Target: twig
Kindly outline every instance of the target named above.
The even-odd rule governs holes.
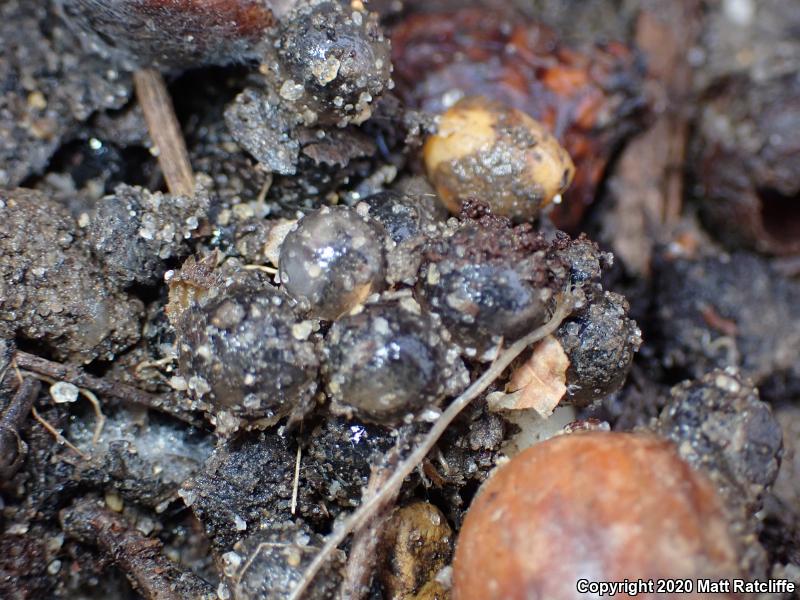
[[[263,204],[266,198],[268,192],[272,185],[273,181],[273,176],[270,172],[262,186],[256,199],[256,204]]]
[[[2,385],[4,381],[7,374],[12,367],[12,363],[10,361],[0,372],[0,385]]]
[[[22,369],[54,379],[71,383],[77,387],[91,389],[104,395],[141,404],[149,405],[152,401],[148,393],[128,385],[117,382],[113,382],[86,374],[82,369],[77,366],[55,362],[18,350],[15,355],[15,362]]]
[[[296,461],[294,473],[292,497],[291,502],[291,513],[293,516],[296,512],[299,489],[299,481],[301,460],[302,446],[299,442],[296,455]]]
[[[144,406],[168,414],[192,425],[198,426],[202,422],[189,412],[172,405],[167,397],[149,393],[129,385],[92,376],[87,374],[77,366],[53,362],[25,352],[17,351],[15,355],[15,362],[21,369],[49,377],[53,379],[71,383],[77,387],[91,390],[107,397]]]
[[[184,571],[164,555],[160,540],[147,537],[134,528],[120,515],[109,510],[100,501],[82,499],[60,512],[61,526],[67,535],[82,542],[95,545],[108,555],[125,574],[136,590],[147,600],[217,599],[216,593],[209,584],[190,571]]]
[[[12,361],[12,362],[15,373],[16,376],[19,384],[22,385],[24,378],[17,363],[16,359]]]
[[[66,446],[77,454],[82,458],[88,460],[89,457],[82,451],[65,438],[58,430],[39,414],[34,405],[31,408],[31,413],[35,420],[44,428],[60,443]]]
[[[554,332],[572,310],[572,300],[567,296],[560,303],[550,320],[546,324],[520,339],[499,355],[489,368],[458,397],[449,405],[416,448],[397,468],[381,490],[373,496],[364,500],[359,508],[334,530],[328,537],[321,550],[307,568],[288,600],[299,600],[323,565],[334,551],[350,533],[363,526],[387,500],[398,492],[404,480],[427,455],[452,421],[470,402],[481,394],[511,363],[517,356],[529,346]]]
[[[0,427],[7,427],[17,429],[23,425],[41,387],[38,381],[34,379],[27,379],[23,378],[18,389],[0,418]]]
[[[93,436],[93,446],[96,446],[102,433],[106,420],[106,418],[101,409],[101,405],[96,395],[88,389],[83,388],[79,388],[79,392],[91,403],[95,414],[96,420]]]
[[[390,496],[376,512],[375,516],[367,523],[355,532],[350,549],[343,579],[339,592],[340,600],[360,600],[369,592],[376,556],[376,549],[381,540],[380,530],[386,517],[393,506],[395,496]],[[365,499],[374,496],[389,479],[392,471],[391,464],[376,469],[371,475],[364,495]],[[399,456],[395,451],[394,456]]]
[[[146,369],[152,368],[153,369],[159,369],[162,367],[166,367],[174,363],[176,360],[176,356],[167,356],[156,360],[145,360],[137,364],[134,368],[134,373],[139,374]]]
[[[133,78],[139,103],[142,107],[150,136],[157,150],[158,159],[169,191],[173,194],[187,196],[194,196],[194,178],[185,142],[163,76],[155,69],[139,69],[133,74]]]
[[[41,387],[37,380],[28,378],[21,381],[20,385],[0,419],[0,477],[7,479],[13,475],[21,463],[25,452],[25,446],[20,437],[19,430],[24,424],[29,414]]]
[[[85,397],[92,405],[96,420],[93,437],[93,446],[97,445],[106,421],[106,417],[102,411],[100,402],[96,395],[86,388],[81,388],[76,386],[79,393]],[[48,376],[38,373],[28,372],[31,377],[44,381],[52,385],[59,381]]]
[[[278,269],[269,266],[253,264],[248,264],[243,266],[243,269],[248,270],[256,270],[264,272],[268,274],[274,274],[278,273]]]

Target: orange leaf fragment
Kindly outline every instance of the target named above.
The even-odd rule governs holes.
[[[543,417],[549,416],[567,392],[566,379],[569,360],[559,341],[551,335],[547,337],[537,344],[530,358],[514,371],[506,387],[507,394],[493,395],[489,400],[489,409],[494,410],[511,410],[534,409]]]

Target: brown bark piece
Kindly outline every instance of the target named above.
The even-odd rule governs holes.
[[[604,221],[614,252],[632,273],[648,275],[653,244],[663,237],[663,229],[675,225],[680,218],[683,194],[683,168],[688,142],[691,113],[692,70],[687,58],[688,51],[697,40],[700,30],[699,3],[695,0],[670,3],[646,1],[637,22],[636,41],[647,58],[650,92],[656,99],[657,118],[649,129],[630,143],[621,156],[616,173],[611,182],[611,190],[615,201]]]
[[[184,138],[162,75],[154,69],[140,69],[133,74],[137,97],[144,112],[150,136],[158,151],[158,159],[170,193],[190,197],[194,195],[194,178]]]

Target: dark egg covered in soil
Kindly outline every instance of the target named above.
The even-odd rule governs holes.
[[[390,88],[391,59],[389,41],[383,34],[376,14],[346,7],[338,2],[325,0],[315,0],[311,2],[298,2],[291,19],[281,24],[276,44],[277,61],[273,64],[275,85],[283,99],[289,103],[307,124],[326,122],[341,125],[349,123],[361,124],[372,115],[373,104],[384,91]]]
[[[449,340],[449,336],[436,319],[422,311],[419,305],[409,296],[398,301],[369,305],[356,314],[347,316],[335,322],[325,339],[324,368],[327,390],[333,401],[333,411],[375,422],[386,423],[397,422],[407,415],[412,415],[426,408],[435,408],[445,396],[455,394],[466,386],[469,379],[456,347]]]
[[[181,370],[189,388],[197,398],[213,405],[218,427],[226,428],[222,422],[223,414],[239,417],[265,420],[273,422],[286,415],[301,416],[309,410],[317,386],[316,379],[319,363],[314,342],[309,339],[311,327],[296,314],[288,297],[268,283],[254,277],[220,289],[184,311],[177,323],[179,359]]]
[[[567,397],[568,401],[578,406],[586,406],[619,390],[625,381],[635,355],[642,343],[641,332],[635,321],[628,316],[629,307],[624,297],[612,292],[596,292],[589,296],[587,306],[565,321],[555,334],[569,361],[569,366],[566,373]]]
[[[434,242],[426,254],[427,259],[420,273],[420,294],[426,306],[439,314],[458,340],[473,354],[484,351],[501,338],[512,341],[544,323],[553,309],[559,293],[564,290],[569,268],[542,236],[523,226],[511,228],[507,219],[478,214],[478,218],[464,220],[450,237]]]

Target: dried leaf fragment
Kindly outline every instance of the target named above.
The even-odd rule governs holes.
[[[533,409],[543,417],[549,416],[567,392],[566,377],[569,360],[559,341],[551,335],[543,339],[535,348],[530,358],[514,371],[506,387],[506,394],[493,394],[488,398],[490,411]]]

